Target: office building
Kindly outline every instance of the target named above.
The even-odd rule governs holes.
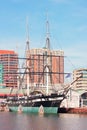
[[[49,85],[56,85],[64,83],[64,52],[59,50],[55,51],[57,50],[50,50],[46,48],[41,48],[43,49],[32,49],[28,51],[27,52],[27,58],[30,58],[28,59],[27,60],[27,66],[29,69],[29,75],[30,73],[29,77],[30,83],[34,83],[37,87],[37,85],[41,85],[41,84],[45,86],[46,86],[48,82]]]
[[[74,88],[76,88],[76,89],[84,89],[87,90],[87,69],[86,68],[77,69],[73,71],[73,80],[76,80],[76,82],[74,83]],[[77,80],[76,80],[77,79]]]
[[[18,64],[18,54],[13,51],[9,50],[0,50],[0,86],[13,87],[17,87],[17,78]]]

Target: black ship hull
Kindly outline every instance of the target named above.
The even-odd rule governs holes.
[[[39,112],[40,108],[43,108],[44,113],[58,113],[58,108],[59,108],[64,96],[65,95],[48,95],[50,96],[43,95],[35,96],[37,95],[33,96],[27,97],[9,97],[7,100],[7,104],[10,110],[13,111],[17,112],[20,111],[24,112],[37,113]]]

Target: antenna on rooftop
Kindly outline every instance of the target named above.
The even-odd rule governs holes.
[[[48,18],[48,14],[47,14],[46,27],[46,48],[49,49],[50,49],[50,37],[49,34],[50,36],[49,27],[49,23]]]

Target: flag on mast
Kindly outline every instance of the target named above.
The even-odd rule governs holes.
[[[65,78],[67,78],[71,77],[71,73],[68,73]]]

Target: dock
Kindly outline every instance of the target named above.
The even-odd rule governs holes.
[[[83,114],[87,114],[87,107],[80,107],[76,108],[60,108],[58,109],[58,113],[72,113]]]

